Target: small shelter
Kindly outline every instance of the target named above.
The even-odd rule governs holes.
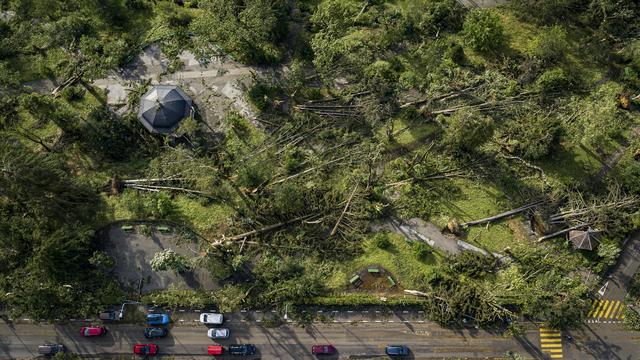
[[[172,133],[182,120],[191,115],[192,107],[192,100],[186,93],[177,86],[173,85],[157,85],[143,95],[140,101],[140,107],[138,115],[138,119],[149,132],[153,133],[168,134]]]
[[[574,248],[584,250],[593,250],[599,245],[600,241],[600,233],[589,228],[586,231],[582,230],[574,230],[570,231],[568,236],[570,241],[573,243]]]

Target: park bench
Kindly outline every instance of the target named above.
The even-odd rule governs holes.
[[[121,230],[127,232],[131,232],[135,229],[134,228],[133,226],[129,224],[126,224],[121,226]]]
[[[368,268],[368,273],[373,274],[379,274],[380,272],[381,271],[377,268]]]
[[[396,282],[394,280],[391,276],[387,276],[387,278],[389,281],[391,285],[392,286],[396,286]]]
[[[354,275],[349,281],[353,286],[357,287],[361,285],[362,283],[361,279],[359,275]]]
[[[160,225],[156,227],[157,230],[164,233],[169,232],[171,231],[170,227],[169,227],[165,225]]]

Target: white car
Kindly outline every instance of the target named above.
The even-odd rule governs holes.
[[[222,314],[214,313],[202,313],[200,316],[200,322],[204,324],[213,325],[221,325],[223,322],[223,316]]]
[[[213,328],[208,330],[207,335],[209,338],[214,339],[225,339],[229,338],[230,331],[226,328]]]

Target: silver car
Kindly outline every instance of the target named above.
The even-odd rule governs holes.
[[[204,324],[211,325],[221,325],[223,322],[223,315],[218,313],[202,313],[200,316],[200,322]]]
[[[230,333],[229,329],[225,328],[213,328],[208,330],[207,335],[209,338],[214,339],[225,339],[229,338]]]

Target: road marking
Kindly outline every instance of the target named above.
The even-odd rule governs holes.
[[[615,300],[594,300],[593,304],[587,316],[588,318],[597,319],[620,319],[624,309],[624,305],[621,301]]]
[[[621,303],[622,302],[616,301],[613,306],[611,306],[607,312],[606,311],[605,318],[609,318],[610,313],[611,315],[615,314]]]
[[[552,359],[563,359],[563,349],[561,333],[559,330],[550,329],[541,327],[539,330],[540,338],[540,347],[542,351],[548,353]]]

